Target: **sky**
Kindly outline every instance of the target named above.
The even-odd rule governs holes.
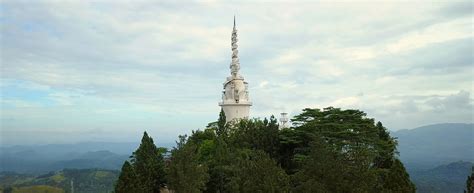
[[[430,124],[450,122],[473,123],[473,74],[473,4],[468,1],[298,1],[245,1],[241,2],[215,1],[44,1],[2,0],[0,4],[1,57],[0,84],[1,98],[0,109],[0,145],[64,143],[73,143],[86,141],[137,142],[145,130],[158,142],[174,142],[179,134],[189,134],[192,130],[201,129],[218,117],[223,82],[230,73],[231,50],[230,42],[234,13],[237,21],[241,73],[249,84],[250,97],[253,103],[251,117],[267,117],[285,112],[295,116],[304,108],[322,108],[330,106],[346,109],[360,109],[367,113],[367,117],[380,121],[390,130],[408,129]]]

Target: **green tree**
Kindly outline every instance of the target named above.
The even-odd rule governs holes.
[[[414,193],[416,192],[416,188],[414,184],[410,181],[409,174],[407,173],[405,168],[402,163],[399,159],[395,159],[392,164],[387,176],[384,180],[384,186],[383,191],[379,191],[381,192],[392,193]]]
[[[160,192],[160,188],[165,185],[165,181],[164,160],[162,154],[163,150],[156,147],[154,143],[152,138],[148,136],[147,132],[144,132],[140,145],[136,151],[132,154],[131,159],[132,164],[137,177],[138,186],[141,192],[146,193],[156,192]]]
[[[339,163],[339,155],[330,149],[329,146],[325,146],[320,140],[316,140],[311,143],[311,150],[308,156],[305,156],[304,159],[299,159],[300,161],[301,168],[292,176],[292,180],[294,188],[294,192],[303,192],[326,193],[330,192],[330,188],[333,183],[335,187],[338,188],[337,183],[341,181],[340,175],[344,173],[344,168],[339,167],[343,164]]]
[[[120,191],[125,190],[125,192],[152,193],[159,193],[161,187],[165,186],[165,181],[164,160],[162,154],[167,150],[164,148],[157,148],[154,143],[152,138],[148,136],[147,132],[144,132],[140,145],[136,151],[132,154],[130,162],[126,161],[122,169],[120,176],[123,176],[122,181],[119,179],[116,186],[116,192]],[[132,188],[131,190],[126,190],[127,188]]]
[[[242,120],[236,124],[231,126],[229,134],[229,142],[233,147],[240,148],[247,148],[257,150],[263,150],[273,158],[278,158],[279,136],[279,131],[277,121],[275,117],[271,116],[269,121],[266,117],[263,121],[258,119]]]
[[[411,192],[415,190],[403,165],[395,156],[397,141],[390,136],[386,128],[379,121],[376,125],[373,119],[367,118],[364,112],[357,110],[344,110],[330,107],[322,110],[318,109],[304,109],[300,115],[295,116],[292,120],[294,127],[280,131],[280,155],[280,161],[290,173],[296,173],[295,178],[302,182],[296,186],[302,191],[316,191],[315,189],[332,192]],[[319,168],[310,168],[314,166]]]
[[[203,131],[199,130],[195,131],[192,131],[192,135],[189,137],[188,141],[197,145],[200,146],[204,141],[209,140],[215,140],[217,136],[216,136],[214,128],[208,128]]]
[[[121,172],[115,186],[115,193],[138,193],[138,191],[136,185],[137,183],[135,179],[136,179],[136,175],[134,171],[132,166],[129,161],[125,161],[122,167]]]
[[[376,143],[378,139],[377,135],[377,131],[374,125],[374,120],[365,117],[365,113],[358,110],[343,110],[336,108],[329,107],[322,110],[316,109],[303,109],[303,112],[292,119],[294,128],[285,129],[280,132],[281,147],[280,153],[283,153],[284,157],[280,158],[282,165],[290,167],[287,171],[291,173],[298,171],[298,163],[308,155],[311,150],[310,145],[315,138],[317,136],[326,143],[332,146],[333,150],[339,152],[347,158],[352,165],[357,165],[357,161],[363,162],[365,167],[368,162],[373,160],[377,154]]]
[[[209,156],[210,159],[206,160],[206,164],[208,162],[210,179],[206,186],[207,186],[206,192],[212,193],[219,192],[231,192],[231,186],[230,184],[231,178],[235,172],[236,168],[231,164],[235,158],[231,151],[231,149],[221,136],[215,139],[215,147],[212,151],[212,156]]]
[[[397,141],[392,137],[389,134],[388,130],[383,126],[381,122],[377,122],[376,127],[376,128],[378,132],[378,136],[379,140],[377,141],[378,153],[378,154],[375,159],[374,162],[375,167],[387,169],[390,168],[394,160],[396,152]]]
[[[295,155],[299,149],[304,147],[303,139],[301,137],[300,133],[293,128],[285,128],[281,130],[280,129],[279,136],[278,161],[288,174],[293,174],[297,171],[298,167],[297,163],[294,160]]]
[[[216,133],[218,136],[222,135],[226,133],[226,116],[222,108],[221,109],[221,110],[219,114],[219,117],[217,123],[217,128]]]
[[[174,192],[179,193],[197,193],[201,192],[206,189],[206,184],[209,179],[209,176],[207,172],[208,169],[206,165],[199,163],[199,157],[197,154],[197,146],[193,143],[187,142],[186,136],[179,136],[179,142],[177,142],[177,147],[171,151],[171,160],[170,164],[168,168],[168,185]]]
[[[338,151],[337,147],[331,144],[328,144],[321,136],[315,136],[310,145],[310,151],[308,155],[302,156],[299,160],[301,167],[294,176],[293,174],[294,192],[334,193],[357,193],[370,192],[371,184],[374,180],[374,175],[366,163],[349,158],[342,152]]]
[[[236,170],[230,181],[232,192],[255,192],[266,193],[289,192],[290,187],[289,184],[289,177],[281,167],[266,153],[260,150],[242,149],[244,150],[240,150],[233,165]]]
[[[293,127],[279,130],[277,120],[273,116],[269,119],[261,119],[242,120],[229,124],[225,124],[225,113],[221,110],[218,121],[209,124],[205,130],[193,131],[191,137],[181,136],[177,145],[171,152],[170,163],[168,169],[168,185],[177,192],[280,192],[363,193],[380,192],[385,193],[414,192],[415,188],[408,175],[402,163],[396,157],[396,150],[397,142],[380,122],[375,123],[374,119],[367,118],[365,113],[359,110],[344,110],[337,108],[330,107],[323,109],[304,109],[302,113],[292,119]],[[131,166],[135,167],[134,159]]]
[[[474,165],[471,170],[471,175],[467,177],[466,184],[466,190],[465,188],[464,193],[474,193]]]
[[[397,154],[396,150],[397,142],[394,138],[390,136],[388,130],[383,126],[381,122],[379,122],[375,125],[378,131],[378,137],[379,139],[376,145],[378,153],[374,161],[374,167],[378,172],[378,182],[375,187],[374,191],[390,193],[412,193],[416,192],[415,186],[410,180],[409,176],[400,160],[394,156]]]

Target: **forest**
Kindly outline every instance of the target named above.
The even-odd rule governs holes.
[[[189,136],[185,135],[179,136],[176,146],[169,151],[155,146],[152,138],[145,132],[139,147],[124,164],[115,187],[115,193],[134,193],[157,192],[167,189],[177,193],[212,192],[284,192],[343,193],[407,193],[416,192],[415,186],[412,182],[404,166],[397,156],[397,141],[381,123],[367,117],[365,113],[359,110],[345,110],[329,107],[322,109],[303,109],[302,113],[292,118],[293,127],[280,129],[276,118],[272,116],[268,119],[251,119],[225,123],[225,114],[221,111],[218,120],[207,125],[205,129],[194,131]]]

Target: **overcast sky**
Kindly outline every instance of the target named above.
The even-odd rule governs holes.
[[[241,73],[249,83],[250,97],[254,104],[251,109],[251,117],[267,117],[284,111],[296,116],[304,108],[323,108],[329,106],[360,109],[392,130],[407,129],[429,124],[448,122],[473,123],[473,4],[469,2],[412,1],[379,3],[379,1],[349,2],[319,2],[279,3],[191,2],[133,1],[1,1],[0,29],[1,33],[1,144],[73,143],[83,141],[118,141],[137,142],[145,129],[159,142],[173,142],[177,136],[205,126],[216,119],[220,110],[218,103],[221,98],[222,84],[228,75],[231,58],[230,39],[234,13],[237,19]]]

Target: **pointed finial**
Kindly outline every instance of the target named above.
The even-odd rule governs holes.
[[[237,35],[236,25],[235,18],[235,14],[234,17],[234,26],[232,32],[231,41],[232,57],[232,61],[230,67],[232,76],[234,77],[238,77],[238,72],[240,68],[239,60],[238,56],[238,52],[237,47],[238,49],[237,40],[238,42]]]

